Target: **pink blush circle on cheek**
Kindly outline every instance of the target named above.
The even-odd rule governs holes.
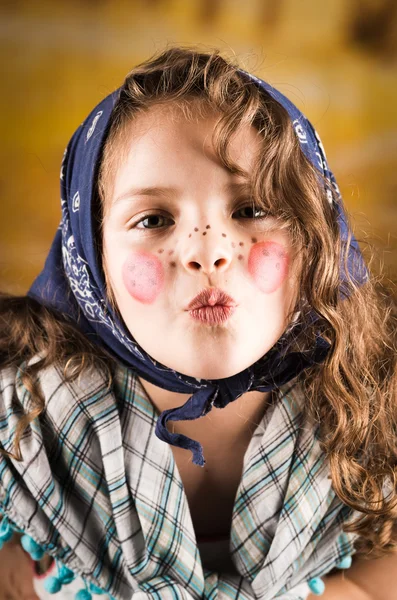
[[[257,287],[264,293],[273,293],[279,288],[287,277],[289,264],[289,257],[283,246],[275,242],[267,241],[257,243],[252,248],[248,260],[248,269],[250,274],[254,280]]]
[[[122,271],[122,278],[127,290],[132,297],[144,304],[150,304],[154,302],[163,288],[165,279],[163,265],[157,257],[147,252],[139,251],[131,254],[124,263]]]

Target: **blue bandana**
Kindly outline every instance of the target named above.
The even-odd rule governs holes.
[[[98,235],[94,208],[97,197],[96,184],[101,151],[107,136],[111,114],[121,92],[119,88],[99,103],[75,132],[64,153],[61,170],[61,199],[62,217],[43,270],[33,283],[27,295],[71,317],[92,342],[103,347],[123,364],[134,369],[140,376],[157,386],[175,392],[193,394],[183,406],[161,412],[156,427],[156,437],[172,445],[192,450],[194,464],[205,466],[201,443],[180,434],[170,433],[166,428],[167,421],[193,420],[205,415],[214,407],[222,408],[248,391],[268,392],[290,381],[304,369],[323,361],[329,349],[329,344],[318,335],[311,352],[300,353],[288,351],[291,340],[286,332],[268,353],[248,368],[232,377],[216,380],[199,379],[182,374],[156,361],[135,341],[130,332],[106,303],[104,275],[95,242]],[[268,93],[287,110],[303,152],[320,173],[325,176],[336,192],[337,199],[335,203],[342,239],[347,241],[348,231],[339,190],[334,177],[327,164],[325,153],[318,135],[309,121],[285,96],[265,82],[241,70],[242,75],[248,77]],[[367,272],[356,240],[352,237],[350,244],[347,265],[350,275],[360,285],[367,279]],[[343,265],[341,265],[341,294],[346,276]],[[328,201],[333,204],[332,193],[327,188]]]

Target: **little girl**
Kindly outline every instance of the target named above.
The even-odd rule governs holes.
[[[78,128],[65,151],[61,171],[62,218],[43,270],[25,297],[0,297],[0,478],[1,544],[6,544],[15,531],[36,565],[45,557],[52,565],[44,580],[34,580],[38,597],[89,599],[98,593],[118,600],[185,599],[301,600],[323,594],[324,598],[392,598],[391,568],[378,576],[396,544],[396,359],[391,300],[372,278],[349,227],[342,200],[317,133],[300,111],[277,90],[222,58],[218,52],[204,53],[172,47],[133,69],[121,87],[104,99]],[[364,570],[356,563],[341,577],[355,554],[367,558]]]

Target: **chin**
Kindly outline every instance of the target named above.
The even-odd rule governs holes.
[[[138,341],[153,359],[167,367],[189,377],[207,380],[217,380],[226,379],[244,371],[265,355],[274,345],[279,338],[277,331],[264,331],[260,336],[257,330],[255,337],[250,330],[243,336],[236,336],[232,339],[220,340],[213,338],[192,342],[186,334],[184,338],[185,343],[181,346],[179,336],[175,338],[175,332],[163,336],[169,342],[165,345],[150,348],[147,344]],[[262,343],[264,338],[268,340],[266,344]]]
[[[249,364],[241,360],[241,357],[233,361],[227,360],[223,357],[218,356],[218,360],[206,361],[206,364],[198,364],[192,365],[190,369],[186,365],[186,361],[184,361],[184,368],[180,368],[176,365],[173,365],[172,368],[185,375],[199,379],[212,380],[225,379],[233,376],[243,371],[257,360],[253,359]]]

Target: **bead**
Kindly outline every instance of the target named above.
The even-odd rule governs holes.
[[[36,551],[31,551],[30,554],[31,558],[35,561],[38,561],[42,559],[45,553],[43,549],[40,548]]]
[[[0,541],[4,543],[10,540],[13,536],[14,531],[10,528],[6,531],[0,532]]]
[[[94,584],[92,583],[89,584],[90,591],[94,593],[95,594],[101,595],[105,593],[107,593],[103,591],[103,590]]]
[[[84,589],[81,589],[75,596],[75,600],[92,600],[92,596],[88,590]]]
[[[44,588],[51,594],[55,594],[59,592],[61,590],[62,584],[58,578],[53,576],[51,576],[44,580]]]
[[[8,521],[8,519],[4,518],[3,519],[0,526],[0,539],[2,542],[6,542],[12,538],[14,532],[10,525]]]
[[[350,556],[346,556],[341,562],[336,565],[336,568],[341,569],[347,569],[351,567],[352,561],[352,557]]]
[[[45,552],[31,537],[25,534],[21,539],[21,544],[25,551],[28,552],[33,560],[38,561],[44,556]]]
[[[63,582],[61,583],[67,584],[71,583],[75,578],[75,575],[73,571],[64,565],[60,565],[58,571],[58,578]]]
[[[25,534],[25,535],[22,536],[21,540],[21,544],[25,551],[29,553],[34,552],[41,550],[40,546],[29,536]]]
[[[310,589],[314,595],[321,595],[323,594],[325,589],[325,585],[321,578],[316,577],[318,578],[314,578],[308,582],[308,584]]]

